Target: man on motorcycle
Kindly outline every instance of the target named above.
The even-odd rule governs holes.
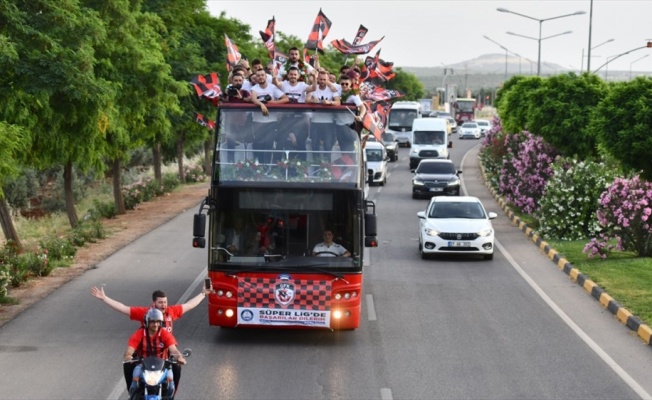
[[[139,321],[142,325],[145,316],[150,308],[155,308],[159,310],[163,313],[163,319],[162,328],[173,334],[173,321],[179,319],[188,312],[197,307],[206,296],[212,292],[212,286],[208,289],[203,287],[201,293],[182,304],[177,304],[168,306],[168,301],[166,293],[161,290],[157,290],[152,293],[152,302],[151,306],[128,306],[106,295],[102,286],[98,287],[91,287],[91,294],[102,301],[113,309],[123,314],[128,316],[130,320]],[[130,387],[133,366],[130,364],[125,364],[124,372],[128,391]],[[181,375],[181,367],[177,363],[172,366],[174,374],[175,386],[178,387],[178,383]]]
[[[163,315],[161,311],[155,308],[151,308],[145,316],[145,327],[139,328],[129,339],[127,348],[124,354],[124,360],[128,362],[133,360],[134,356],[138,358],[157,357],[167,359],[169,355],[174,356],[179,364],[185,364],[186,360],[178,349],[176,340],[172,334],[166,330],[161,328],[163,320]],[[132,394],[139,389],[140,379],[143,365],[139,364],[134,368],[129,392]],[[175,388],[172,369],[168,369],[167,374],[167,385],[166,396],[170,397],[174,394]]]

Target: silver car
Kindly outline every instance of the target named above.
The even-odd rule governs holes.
[[[459,129],[459,138],[464,139],[469,138],[480,139],[481,135],[481,129],[476,122],[465,122]]]

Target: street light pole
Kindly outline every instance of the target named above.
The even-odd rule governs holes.
[[[620,55],[611,56],[607,58],[607,62],[602,65],[596,69],[593,73],[597,73],[601,68],[606,66],[607,65],[611,62],[621,57],[622,56],[641,49],[647,48],[651,48],[652,46],[652,42],[647,42],[649,43],[645,46],[638,47],[623,53],[619,54]]]
[[[647,54],[630,63],[629,76],[629,80],[633,79],[632,78],[631,76],[632,74],[632,65],[637,62],[649,56],[649,54]]]
[[[589,51],[587,57],[591,58],[591,50],[593,50],[607,43],[613,42],[615,39],[612,38],[593,47],[589,49]],[[582,62],[580,72],[584,71],[583,70],[583,65],[585,56],[584,55],[584,49],[582,49]],[[590,71],[590,59],[587,63],[587,71],[591,72]]]
[[[532,37],[511,32],[506,32],[506,33],[511,35],[525,38],[537,41],[539,42],[538,46],[539,48],[539,55],[537,65],[537,76],[540,76],[541,66],[541,60],[540,53],[541,45],[541,41],[563,35],[570,34],[572,33],[572,31],[568,31],[557,34],[542,38],[541,37],[537,38]]]
[[[508,72],[508,54],[509,50],[505,47],[485,35],[483,35],[484,38],[492,42],[497,45],[504,50],[505,50],[505,81],[507,80]]]
[[[541,41],[545,39],[542,37],[542,26],[543,22],[555,19],[572,16],[585,14],[585,11],[579,11],[572,13],[544,19],[539,19],[503,8],[497,8],[497,11],[509,13],[517,15],[529,19],[539,22],[539,35],[538,39],[538,53],[537,72],[537,76],[540,76],[541,58]],[[546,39],[560,35],[555,35],[544,38]]]

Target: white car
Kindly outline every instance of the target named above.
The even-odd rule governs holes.
[[[368,142],[365,145],[366,160],[369,180],[368,179],[369,184],[378,184],[382,186],[387,182],[387,173],[389,157],[388,157],[385,146],[381,143],[377,142]]]
[[[492,125],[490,121],[481,119],[477,119],[473,122],[476,122],[480,128],[481,132],[481,136],[486,136],[487,133],[492,129]]]
[[[459,138],[464,139],[469,137],[471,138],[480,139],[481,135],[481,130],[476,122],[465,122],[459,129]]]
[[[440,196],[432,198],[426,210],[417,213],[419,220],[419,250],[423,259],[427,259],[430,255],[443,254],[474,254],[483,255],[485,260],[493,260],[494,248],[494,231],[491,220],[496,218],[497,214],[493,212],[487,213],[479,199],[471,196],[452,197],[448,196]]]

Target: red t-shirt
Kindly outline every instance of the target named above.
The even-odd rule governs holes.
[[[170,346],[177,345],[176,340],[173,335],[166,330],[160,329],[156,335],[147,338],[147,328],[139,328],[130,338],[128,342],[128,346],[134,348],[137,355],[143,357],[155,356],[162,358],[167,358],[167,351]]]
[[[176,305],[168,306],[163,314],[164,316],[164,320],[161,326],[170,333],[174,332],[173,331],[173,321],[180,318],[183,314],[183,310],[182,305],[178,304]],[[147,312],[151,307],[130,307],[130,319],[132,320],[141,322],[144,326],[144,319]]]

